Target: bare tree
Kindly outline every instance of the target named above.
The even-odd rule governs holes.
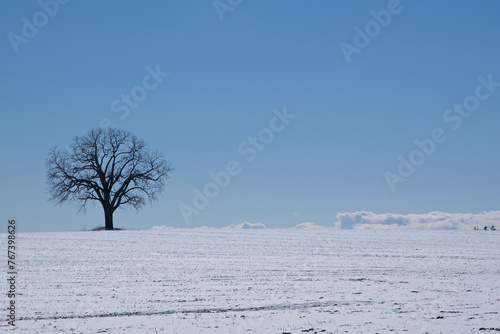
[[[100,202],[103,208],[105,217],[105,230],[113,230],[113,213],[121,206],[131,206],[137,210],[141,208],[146,202],[156,200],[161,193],[172,169],[159,152],[150,150],[144,142],[129,132],[113,128],[104,129],[100,128],[89,131],[84,135],[75,137],[72,143],[65,149],[60,149],[56,146],[51,149],[46,164],[48,169],[47,178],[51,200],[59,204],[72,200],[80,201],[80,211],[85,209],[88,202],[96,201]]]

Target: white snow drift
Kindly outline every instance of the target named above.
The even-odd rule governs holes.
[[[327,227],[320,225],[319,225],[314,222],[304,222],[299,224],[292,228],[297,229],[322,229]]]
[[[221,228],[224,229],[234,229],[238,230],[245,229],[265,229],[266,227],[264,224],[260,223],[253,223],[245,222],[238,225],[231,224],[231,225]]]

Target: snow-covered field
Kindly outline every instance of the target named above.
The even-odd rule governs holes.
[[[500,333],[500,331],[479,329],[500,328],[500,231],[402,231],[317,229],[313,230],[270,229],[260,230],[210,230],[176,229],[172,230],[39,233],[18,234],[17,328],[8,327],[5,308],[7,301],[4,292],[0,332],[39,333],[280,333]],[[6,233],[0,235],[0,246],[7,254]],[[3,292],[8,290],[5,278],[0,286]]]

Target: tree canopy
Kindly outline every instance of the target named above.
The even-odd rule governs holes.
[[[76,201],[80,203],[80,210],[85,210],[87,203],[95,201],[101,203],[105,214],[105,229],[109,230],[113,229],[113,214],[119,207],[130,206],[138,210],[147,202],[151,202],[158,199],[164,188],[165,183],[173,169],[170,164],[165,161],[164,155],[156,150],[150,150],[144,142],[131,133],[120,129],[110,128],[96,128],[81,136],[75,137],[70,145],[63,150],[56,146],[52,147],[46,160],[47,170],[47,181],[51,200],[60,205],[68,201]]]

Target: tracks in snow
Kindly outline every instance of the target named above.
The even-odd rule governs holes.
[[[326,301],[324,302],[312,302],[288,304],[282,304],[256,307],[236,308],[214,308],[198,309],[176,310],[157,311],[149,312],[144,311],[132,312],[122,312],[81,315],[61,315],[34,317],[19,317],[17,321],[36,320],[45,320],[68,319],[79,319],[96,318],[119,317],[142,316],[178,314],[193,314],[216,313],[238,312],[259,311],[288,310],[293,310],[307,308],[312,308],[356,304],[367,304],[374,303],[371,301]]]

